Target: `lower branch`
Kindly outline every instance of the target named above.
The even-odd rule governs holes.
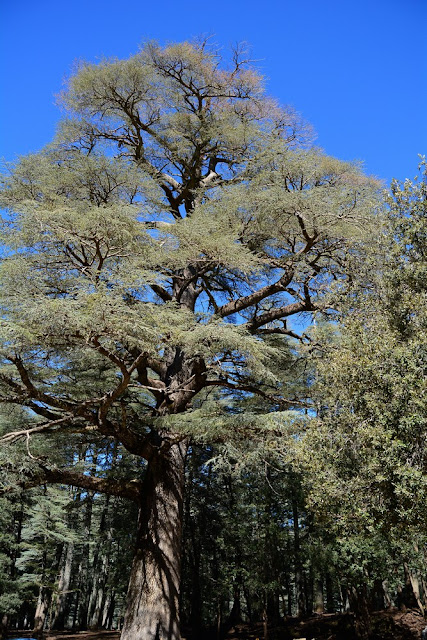
[[[27,490],[34,487],[43,485],[47,483],[68,485],[77,487],[98,493],[106,494],[129,499],[139,503],[141,496],[142,482],[134,480],[127,481],[114,480],[90,476],[65,469],[50,468],[38,461],[36,470],[34,471],[35,475],[19,480],[12,485],[0,488],[0,495],[11,493],[17,489]]]

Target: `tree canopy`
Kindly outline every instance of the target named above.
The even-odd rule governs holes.
[[[372,211],[377,205],[377,184],[364,177],[356,166],[329,158],[316,149],[305,150],[297,143],[305,134],[296,116],[264,96],[261,78],[236,54],[230,71],[221,69],[218,54],[203,45],[181,44],[162,49],[152,43],[127,61],[105,61],[98,65],[83,64],[71,80],[62,100],[71,111],[56,140],[46,151],[22,159],[5,179],[1,202],[12,211],[5,227],[8,253],[2,264],[5,347],[4,395],[28,406],[45,420],[34,428],[50,430],[52,424],[99,429],[105,436],[118,436],[127,447],[144,455],[150,443],[143,424],[135,440],[123,420],[123,401],[126,397],[127,418],[134,426],[149,418],[184,411],[202,389],[213,386],[269,395],[275,405],[285,394],[267,364],[271,354],[270,335],[287,335],[286,319],[294,314],[328,308],[329,283],[346,277],[346,253],[360,241],[372,220]],[[98,372],[94,390],[90,379],[94,369]]]
[[[365,259],[366,245],[375,241],[383,222],[380,186],[354,163],[338,161],[311,145],[311,130],[292,109],[281,107],[266,94],[262,78],[238,49],[226,60],[205,42],[160,46],[151,42],[129,59],[80,64],[60,99],[67,112],[54,141],[42,152],[22,158],[3,174],[0,204],[7,210],[0,277],[2,284],[0,400],[23,411],[20,424],[3,429],[4,491],[12,490],[12,475],[20,468],[22,489],[51,482],[132,500],[140,510],[135,557],[131,574],[123,637],[157,638],[160,631],[169,639],[179,639],[180,558],[185,460],[190,442],[221,444],[237,439],[248,449],[274,427],[278,433],[313,402],[314,396],[296,348],[311,317],[327,315],[353,281]],[[118,447],[107,473],[100,453],[96,463],[85,467],[78,451],[90,445],[99,449]]]

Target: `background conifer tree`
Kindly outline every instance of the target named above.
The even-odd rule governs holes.
[[[308,505],[319,526],[318,532],[332,543],[331,551],[338,572],[347,585],[351,605],[361,619],[360,635],[365,638],[369,632],[369,610],[390,602],[390,592],[400,591],[395,603],[418,608],[424,615],[427,595],[425,579],[427,530],[427,444],[425,391],[427,380],[427,348],[426,281],[427,196],[426,165],[423,159],[417,178],[402,184],[394,180],[389,198],[389,220],[382,242],[381,252],[367,260],[368,269],[363,271],[347,299],[342,297],[343,313],[339,327],[317,327],[318,346],[323,345],[317,368],[317,387],[312,393],[317,398],[319,413],[301,443],[301,456],[304,461],[305,479],[310,486]]]

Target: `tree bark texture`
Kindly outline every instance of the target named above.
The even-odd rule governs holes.
[[[62,561],[61,569],[58,586],[58,592],[54,616],[51,626],[52,629],[63,629],[65,622],[66,603],[70,585],[74,550],[74,546],[73,542],[68,542],[65,546]]]
[[[323,580],[321,576],[317,576],[314,581],[314,610],[316,614],[324,614],[324,599],[323,584]]]
[[[102,617],[102,628],[107,630],[111,630],[113,621],[115,605],[115,592],[113,588],[107,595],[106,599],[105,599]]]
[[[48,587],[41,586],[39,592],[37,604],[35,613],[34,624],[32,635],[36,638],[41,639],[43,636],[43,632],[47,614],[51,601],[51,589],[46,588]]]
[[[352,586],[348,587],[348,597],[351,610],[355,616],[355,629],[357,638],[361,640],[368,640],[372,630],[366,585],[358,589]]]
[[[181,557],[182,517],[186,443],[180,442],[171,445],[166,451],[160,452],[149,460],[143,485],[139,518],[136,551],[132,566],[127,598],[126,611],[121,640],[180,640],[179,597]]]
[[[103,509],[98,533],[99,545],[94,554],[92,569],[92,591],[89,598],[88,615],[88,627],[92,630],[98,629],[102,623],[102,615],[103,607],[106,596],[106,587],[110,563],[110,557],[112,534],[111,526],[108,522],[108,515],[110,507],[110,496],[107,495]]]
[[[418,576],[409,566],[407,562],[405,562],[404,565],[405,576],[407,583],[412,591],[412,595],[415,602],[420,611],[422,616],[424,616],[425,612],[423,604],[421,598],[420,584]]]
[[[82,557],[79,565],[79,569],[78,573],[79,577],[78,592],[77,590],[78,598],[77,625],[79,630],[87,630],[90,584],[89,566],[90,552],[90,542],[92,534],[92,518],[93,512],[94,492],[89,491],[82,502],[85,510],[83,519],[84,523],[84,527],[85,541],[83,547]]]

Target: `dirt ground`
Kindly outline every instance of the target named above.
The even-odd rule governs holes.
[[[288,619],[279,627],[269,629],[268,640],[294,640],[298,639],[313,640],[356,640],[352,614],[325,614],[313,616],[303,621],[295,619]],[[422,631],[427,625],[427,620],[421,616],[419,612],[411,610],[404,612],[396,610],[376,612],[372,616],[372,634],[369,640],[420,640]],[[49,632],[45,633],[45,640],[119,640],[120,634],[116,631],[89,631],[72,633],[68,631],[60,632]],[[263,624],[257,625],[238,624],[224,635],[225,640],[264,640]],[[31,638],[31,631],[17,631],[9,634],[10,640],[14,638]],[[216,640],[216,634],[206,632],[203,640]],[[189,631],[183,633],[183,640],[196,640]]]
[[[295,619],[288,619],[283,626],[269,630],[268,640],[294,640],[298,639],[313,640],[356,640],[353,616],[349,614],[325,614],[313,616],[303,621]],[[409,611],[403,612],[397,610],[374,612],[371,619],[372,629],[370,640],[420,640],[422,631],[427,625],[427,619],[423,618],[418,611]],[[264,636],[262,624],[251,628],[246,625],[240,625],[231,630],[226,636],[226,640],[263,640]]]

